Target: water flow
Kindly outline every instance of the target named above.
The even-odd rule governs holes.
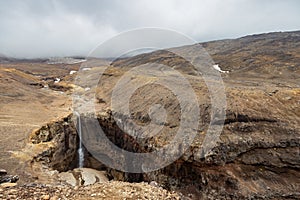
[[[78,156],[79,155],[78,163],[78,167],[81,168],[83,167],[84,163],[84,152],[82,142],[82,130],[80,114],[77,112],[75,112],[75,113],[77,117],[77,125],[78,129],[79,141]]]

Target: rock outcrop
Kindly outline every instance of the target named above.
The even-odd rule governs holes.
[[[299,54],[300,32],[292,32],[250,36],[236,40],[220,41],[203,44],[222,69],[230,72],[222,75],[227,99],[226,117],[223,129],[216,146],[206,154],[202,155],[201,148],[210,122],[211,110],[208,90],[201,77],[195,75],[195,69],[183,59],[167,51],[160,51],[136,56],[132,58],[116,60],[102,75],[97,94],[99,101],[99,114],[98,119],[108,138],[118,146],[132,152],[149,152],[157,150],[172,140],[179,126],[180,116],[180,105],[175,96],[156,81],[162,78],[173,75],[171,70],[165,68],[159,73],[143,71],[143,75],[137,75],[129,70],[149,62],[163,64],[175,68],[185,75],[193,87],[198,98],[201,109],[201,119],[194,142],[181,158],[167,167],[154,172],[138,175],[131,174],[115,175],[126,181],[136,181],[140,180],[155,181],[170,189],[176,189],[185,193],[191,193],[195,199],[199,198],[204,199],[232,198],[237,199],[245,198],[264,199],[300,198],[300,125],[300,117]],[[168,115],[159,135],[144,139],[132,134],[129,130],[135,129],[134,125],[124,124],[129,119],[139,125],[147,126],[151,120],[149,116],[149,109],[155,104],[162,104]],[[149,83],[137,89],[130,97],[129,105],[130,109],[130,115],[120,116],[112,105],[111,99],[116,85],[125,74],[131,78],[126,84],[136,85],[145,82]],[[180,47],[178,51],[186,51],[192,54],[197,52],[197,46]],[[119,127],[118,120],[122,121],[124,127]],[[117,99],[121,99],[125,96],[113,96]],[[126,86],[122,92],[126,94]],[[278,43],[280,48],[273,45]],[[121,105],[122,108],[128,105]],[[126,130],[122,129],[127,126]]]
[[[62,172],[58,175],[60,180],[63,181],[67,181],[65,182],[73,186],[90,185],[97,183],[101,183],[108,182],[108,179],[105,171],[99,171],[94,169],[88,168],[76,168],[74,169],[66,172]]]
[[[48,65],[44,63],[1,63],[0,70],[1,100],[0,98],[1,114],[0,167],[9,170],[9,174],[18,174],[22,182],[38,182],[1,189],[0,198],[47,199],[52,198],[133,198],[176,199],[180,198],[205,199],[300,199],[300,75],[299,71],[300,33],[296,32],[274,33],[250,36],[234,40],[215,41],[202,44],[221,70],[230,72],[221,74],[224,84],[226,99],[226,113],[219,110],[213,113],[209,89],[202,77],[188,61],[165,50],[120,59],[107,66],[104,61],[98,66],[96,60],[89,69],[81,73],[99,85],[96,89],[88,85],[74,85],[75,77],[80,75],[79,65]],[[152,172],[138,174],[120,171],[110,168],[97,160],[90,151],[97,148],[97,138],[92,134],[87,135],[96,142],[85,148],[85,167],[107,172],[108,179],[101,176],[105,182],[87,186],[74,176],[79,171],[67,172],[77,167],[78,136],[71,113],[71,93],[79,88],[85,98],[93,98],[96,112],[96,121],[103,129],[107,138],[117,146],[127,151],[139,153],[153,152],[170,143],[180,127],[182,103],[171,90],[159,84],[158,80],[168,77],[176,77],[172,69],[181,73],[192,87],[199,104],[199,119],[197,128],[187,129],[185,137],[195,132],[195,138],[183,155],[169,165]],[[210,123],[213,119],[214,126],[222,126],[221,114],[225,114],[224,125],[220,134],[215,139],[216,144],[209,152],[201,149],[207,135]],[[111,106],[113,102],[122,109],[127,105],[112,101],[112,95],[118,95],[113,97],[121,101],[128,91],[126,84],[138,85],[142,83],[147,83],[135,90],[128,101],[130,112],[125,114]],[[148,68],[142,69],[143,75],[131,73],[131,69],[150,62],[162,64],[171,67],[162,67],[156,72]],[[162,129],[156,136],[150,132],[138,132],[132,122],[142,127],[153,123]],[[190,56],[199,54],[198,45],[176,48],[180,52],[187,52]],[[121,91],[114,94],[115,86],[125,73],[129,78]],[[172,152],[166,153],[165,158],[182,151],[176,141]],[[82,116],[83,130],[91,119],[91,113]],[[166,116],[162,114],[153,119],[155,109],[164,107]],[[174,79],[172,83],[181,91],[186,91],[188,84],[178,84]],[[110,161],[116,163],[130,163],[130,160],[124,160],[121,155],[118,160]],[[131,182],[139,182],[143,181],[151,183],[131,183],[112,181],[106,182],[109,179]],[[91,183],[97,182],[97,176],[92,175]],[[104,71],[98,84],[97,74]],[[41,185],[48,182],[60,185]],[[54,78],[59,78],[60,83],[54,83]],[[70,70],[76,70],[76,74],[70,74]],[[60,181],[59,175],[65,175]],[[108,155],[115,152],[104,152]],[[77,79],[83,82],[87,79]],[[210,79],[212,83],[216,80]]]
[[[19,179],[20,178],[16,175],[8,175],[6,170],[2,169],[0,169],[0,185],[2,185],[4,183],[16,183]]]
[[[35,145],[41,145],[46,144],[44,148],[42,148],[41,152],[36,155],[33,160],[51,168],[55,170],[62,171],[66,171],[76,165],[76,153],[78,145],[78,138],[77,134],[76,129],[70,115],[69,116],[61,119],[61,120],[50,123],[31,133],[30,138],[30,142]]]

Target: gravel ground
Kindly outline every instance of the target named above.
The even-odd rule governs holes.
[[[133,200],[142,199],[182,199],[179,194],[174,192],[170,192],[160,187],[152,186],[146,183],[131,183],[115,181],[111,181],[107,183],[100,183],[92,185],[79,187],[63,186],[56,186],[37,184],[27,184],[23,185],[4,188],[0,188],[0,199],[33,199],[35,200],[40,199],[44,200],[75,199],[83,200],[94,199],[135,199]]]

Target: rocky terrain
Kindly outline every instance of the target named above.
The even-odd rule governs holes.
[[[61,186],[51,186],[40,184],[27,184],[17,187],[12,187],[4,189],[0,189],[0,199],[40,199],[44,200],[73,199],[87,200],[98,199],[108,199],[106,200],[115,199],[142,199],[144,200],[147,199],[174,200],[182,198],[178,194],[169,192],[161,187],[155,187],[145,183],[131,183],[112,181],[105,184],[95,184],[91,186],[76,187],[72,187],[67,185]]]
[[[0,64],[0,160],[0,168],[6,169],[9,174],[19,176],[18,185],[1,185],[0,198],[7,199],[51,199],[119,199],[255,199],[300,199],[300,65],[300,31],[295,32],[275,33],[247,36],[239,39],[208,42],[201,44],[220,68],[229,73],[221,73],[226,97],[226,116],[220,137],[216,137],[216,145],[208,152],[203,153],[201,147],[209,130],[209,124],[213,121],[218,127],[218,113],[213,113],[210,101],[209,89],[206,83],[189,62],[169,51],[163,50],[115,60],[109,67],[106,61],[87,61],[81,76],[78,80],[80,63],[71,64],[59,63],[49,65],[46,61],[27,62],[21,61],[7,61]],[[132,152],[152,152],[169,143],[180,127],[181,104],[174,94],[168,89],[158,84],[158,80],[177,75],[170,69],[176,69],[187,79],[195,92],[200,109],[200,119],[197,128],[189,131],[197,132],[193,142],[184,154],[173,163],[161,169],[143,174],[125,173],[107,167],[93,156],[93,147],[97,152],[97,145],[85,149],[85,167],[96,169],[100,174],[94,176],[96,184],[86,185],[82,181],[84,172],[76,172],[78,160],[77,150],[79,141],[72,111],[72,98],[74,93],[83,94],[88,98],[95,96],[96,117],[108,138],[119,147]],[[131,77],[127,84],[137,85],[141,83],[148,83],[134,91],[130,99],[130,114],[127,116],[114,110],[111,105],[114,87],[126,72]],[[158,135],[142,138],[128,133],[133,128],[125,120],[132,119],[137,125],[146,126],[153,120],[149,114],[149,108],[156,103],[164,106],[167,116],[164,122],[158,117],[155,122],[162,128]],[[150,68],[142,68],[143,74],[135,74],[130,70],[149,62],[166,65],[172,68],[163,67],[155,71]],[[199,44],[172,49],[174,51],[196,55],[200,53]],[[83,129],[88,128],[89,114],[82,117]],[[123,131],[112,114],[117,114],[127,131]],[[98,87],[89,86],[81,77],[88,77],[89,82],[96,82]],[[122,99],[126,93],[126,86],[122,93],[117,93],[115,98]],[[182,91],[186,90],[187,85],[181,84],[176,87]],[[102,73],[101,79],[98,83],[98,73]],[[127,162],[121,158],[117,162]],[[165,154],[166,158],[174,154]],[[74,181],[69,181],[63,175]],[[209,83],[215,82],[210,78]]]

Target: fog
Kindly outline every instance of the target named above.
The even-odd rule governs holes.
[[[0,54],[12,57],[20,57],[29,58],[59,56],[86,55],[99,44],[123,31],[139,28],[148,27],[166,28],[180,32],[200,42],[228,38],[233,38],[256,33],[296,30],[300,29],[300,1],[294,0],[275,0],[271,1],[265,0],[206,0],[202,1],[196,0],[185,1],[175,0],[154,0],[150,1],[142,0],[105,0],[99,1],[95,0],[85,1],[58,0],[40,1],[31,0],[7,1],[1,0],[0,5]]]

